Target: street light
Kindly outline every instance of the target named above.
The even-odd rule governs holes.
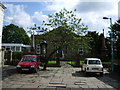
[[[111,39],[111,56],[112,68],[112,72],[114,72],[114,57],[113,44],[113,31],[111,27],[111,35],[110,33],[111,37],[110,35]],[[112,26],[112,18],[104,17],[102,18],[105,19],[109,19],[110,21],[110,26]]]

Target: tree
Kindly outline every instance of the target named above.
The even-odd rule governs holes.
[[[88,26],[86,26],[82,23],[81,22],[82,19],[81,18],[77,18],[74,12],[76,11],[76,9],[73,11],[69,11],[64,8],[64,9],[59,12],[54,14],[55,15],[48,15],[49,19],[48,21],[50,22],[46,23],[47,22],[43,21],[43,25],[48,26],[51,28],[55,29],[56,28],[60,27],[64,27],[66,31],[67,30],[74,32],[79,35],[81,35],[85,33],[88,28],[86,27]],[[43,28],[44,30],[48,30],[49,32],[49,28]]]
[[[114,53],[117,52],[117,55],[120,60],[120,20],[119,20],[117,21],[113,24],[111,28],[112,28],[113,32],[113,36],[115,41],[114,42]]]
[[[77,10],[71,11],[69,11],[64,8],[64,10],[63,8],[60,12],[53,14],[55,15],[49,15],[48,22],[43,21],[43,25],[44,27],[43,26],[42,31],[46,32],[44,33],[50,32],[50,28],[51,28],[55,31],[49,34],[52,34],[50,35],[49,35],[48,39],[52,41],[51,42],[54,44],[52,45],[56,44],[58,48],[61,47],[61,48],[65,48],[66,46],[70,48],[72,50],[76,52],[73,54],[78,54],[80,48],[83,47],[84,47],[84,51],[86,51],[87,52],[89,48],[89,44],[88,46],[89,41],[89,37],[85,37],[84,35],[86,32],[88,28],[82,23],[81,22],[81,18],[77,18],[77,17],[74,12]],[[49,37],[53,35],[55,35],[54,39]],[[44,28],[45,26],[47,28]],[[58,34],[60,35],[56,36]],[[56,32],[57,31],[59,32]]]
[[[48,15],[49,19],[48,17],[48,22],[43,21],[43,25],[46,26],[47,26],[47,28],[43,28],[42,27],[43,31],[47,32],[51,31],[48,29],[51,28],[54,30],[59,30],[61,33],[60,32],[61,38],[61,40],[59,37],[55,37],[55,38],[59,38],[61,43],[60,42],[58,46],[66,46],[66,45],[71,47],[73,49],[77,51],[79,50],[77,49],[81,46],[78,46],[82,44],[82,46],[86,48],[86,52],[89,47],[88,46],[89,37],[88,39],[88,37],[84,37],[84,35],[86,32],[88,28],[82,23],[81,22],[82,19],[81,18],[77,18],[77,17],[74,12],[77,10],[71,11],[69,11],[64,8],[64,10],[63,8],[60,12],[53,14],[55,15]],[[72,32],[73,34],[74,32],[74,36],[72,33],[72,36],[70,36]],[[62,32],[65,34],[61,34]],[[72,39],[69,39],[70,38]]]
[[[13,24],[9,24],[11,25],[5,26],[3,28],[2,41],[4,43],[19,43],[26,44],[30,44],[30,39],[25,30],[24,29]]]
[[[91,54],[94,55],[99,54],[100,53],[99,49],[101,48],[97,46],[100,46],[97,44],[99,44],[98,40],[99,42],[99,34],[95,31],[91,32],[93,31],[89,31],[86,35],[86,37],[90,37],[91,39],[90,44],[91,50]]]

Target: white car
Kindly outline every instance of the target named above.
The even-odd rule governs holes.
[[[85,58],[85,60],[82,66],[82,71],[84,71],[86,75],[89,73],[100,73],[101,77],[103,74],[103,66],[101,60],[97,58]]]

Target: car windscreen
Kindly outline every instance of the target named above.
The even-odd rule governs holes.
[[[101,64],[99,60],[90,60],[89,59],[88,64],[99,64],[97,65]]]
[[[36,62],[37,60],[37,58],[36,57],[26,56],[24,57],[22,57],[21,61],[29,61]]]

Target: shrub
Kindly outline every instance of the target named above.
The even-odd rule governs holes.
[[[12,58],[15,59],[21,60],[22,56],[23,56],[23,52],[13,52],[12,54]]]
[[[21,59],[23,55],[23,52],[13,52],[12,55],[12,60],[11,64],[13,65],[17,65],[17,64]]]

